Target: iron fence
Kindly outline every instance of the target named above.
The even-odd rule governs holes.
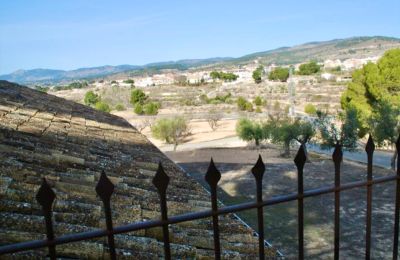
[[[106,222],[106,229],[64,235],[59,237],[55,237],[53,228],[52,215],[52,206],[56,195],[44,178],[35,198],[41,206],[45,221],[47,239],[24,242],[7,245],[0,247],[0,255],[47,247],[50,259],[56,259],[56,246],[63,244],[103,237],[108,237],[109,254],[111,259],[116,259],[114,235],[124,233],[156,227],[162,227],[163,233],[164,255],[165,259],[171,259],[168,225],[212,217],[215,259],[221,259],[221,252],[218,221],[220,215],[252,209],[257,209],[259,250],[259,259],[265,259],[264,223],[263,208],[269,206],[297,200],[298,204],[298,259],[304,259],[304,199],[324,194],[334,193],[335,197],[334,218],[334,259],[339,259],[340,239],[340,192],[351,189],[362,187],[367,187],[366,232],[365,258],[370,260],[371,245],[372,186],[376,184],[396,181],[396,189],[395,212],[392,257],[397,260],[398,254],[399,220],[400,196],[400,152],[397,156],[397,171],[395,175],[373,178],[373,155],[375,146],[370,136],[365,149],[368,158],[367,167],[367,180],[351,182],[344,184],[340,183],[340,169],[343,155],[341,146],[337,145],[332,155],[335,171],[335,178],[334,185],[303,191],[303,171],[306,160],[306,153],[303,145],[301,145],[294,160],[298,173],[298,192],[275,197],[264,200],[262,194],[262,181],[265,170],[265,166],[260,155],[251,171],[256,181],[256,201],[218,208],[217,197],[217,185],[221,177],[221,174],[211,159],[205,178],[210,187],[211,199],[211,210],[200,211],[168,217],[168,212],[166,195],[169,179],[160,163],[152,183],[157,189],[160,199],[161,219],[139,222],[113,227],[111,208],[111,198],[115,187],[103,171],[95,189],[103,203]],[[396,143],[396,150],[400,151],[400,135]]]

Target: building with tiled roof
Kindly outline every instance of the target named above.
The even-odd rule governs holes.
[[[103,169],[115,185],[115,191],[111,199],[114,226],[140,221],[160,218],[158,195],[152,181],[159,162],[162,162],[165,171],[170,177],[170,184],[167,191],[168,212],[169,216],[208,209],[211,207],[209,194],[196,182],[188,176],[125,120],[116,116],[98,111],[83,105],[4,81],[0,81],[0,245],[45,238],[44,218],[41,214],[41,209],[35,197],[44,176],[57,195],[53,208],[53,217],[56,236],[97,229],[106,227],[101,200],[96,195],[95,186]],[[197,259],[214,258],[211,219],[203,219],[170,226],[170,237],[172,258]],[[258,247],[258,240],[253,231],[233,215],[220,216],[221,244],[223,259],[251,259],[257,257]],[[158,259],[163,257],[162,228],[154,228],[115,236],[118,259]],[[57,246],[57,256],[64,258],[108,258],[107,237],[94,240]],[[20,258],[42,258],[48,254],[46,248],[1,257]],[[274,256],[274,249],[266,248],[267,255]]]

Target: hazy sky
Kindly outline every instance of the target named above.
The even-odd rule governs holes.
[[[139,65],[152,62],[191,58],[226,57],[238,57],[249,53],[308,42],[355,36],[371,36],[376,35],[400,37],[400,0],[386,1],[359,0],[333,1],[289,1],[285,0],[257,1],[248,0],[244,1],[191,0],[171,1],[110,1],[71,0],[63,1],[39,1],[1,0],[0,5],[0,74],[9,73],[18,69],[46,68],[59,69],[72,69],[91,66],[129,64]]]

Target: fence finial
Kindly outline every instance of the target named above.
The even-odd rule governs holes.
[[[302,144],[299,148],[299,149],[294,160],[295,163],[298,169],[303,168],[307,159],[304,147],[304,144]]]
[[[375,149],[375,145],[371,134],[370,134],[366,145],[365,150],[368,153],[366,154],[371,154],[373,153]]]
[[[109,179],[106,175],[104,171],[102,171],[100,178],[95,188],[96,192],[99,196],[103,202],[108,201],[109,203],[112,193],[113,195],[114,189],[114,185]]]
[[[51,188],[47,182],[45,178],[43,178],[42,183],[36,195],[36,199],[38,202],[42,207],[44,211],[51,211],[52,206],[53,202],[56,197],[55,193],[54,192]]]
[[[161,163],[160,161],[158,167],[156,174],[153,179],[152,182],[155,187],[156,187],[160,194],[165,194],[169,183],[170,178],[169,177],[165,172]]]
[[[212,157],[206,174],[205,177],[206,182],[213,188],[216,187],[221,177],[221,173],[219,171],[216,167],[214,163],[213,159]]]
[[[251,170],[252,173],[256,179],[257,180],[261,179],[262,180],[265,170],[265,165],[262,159],[262,158],[260,154],[256,163],[252,169]]]

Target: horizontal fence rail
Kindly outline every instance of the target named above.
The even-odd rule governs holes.
[[[41,206],[46,228],[46,235],[47,239],[24,242],[1,246],[0,255],[47,247],[49,259],[56,259],[56,245],[88,240],[101,237],[107,237],[110,259],[117,259],[114,235],[145,229],[157,227],[162,227],[163,232],[164,254],[165,259],[171,259],[169,235],[169,225],[212,217],[215,259],[221,259],[221,253],[219,231],[219,216],[257,208],[259,248],[259,259],[265,259],[264,225],[263,208],[268,206],[298,200],[298,259],[304,259],[304,199],[307,198],[330,193],[334,193],[335,197],[334,220],[334,259],[339,259],[340,239],[340,192],[361,187],[367,187],[366,235],[365,258],[370,260],[371,244],[372,187],[377,184],[396,181],[396,194],[393,245],[393,260],[398,258],[398,248],[400,197],[400,152],[397,157],[397,170],[395,175],[373,178],[372,174],[373,168],[372,159],[375,146],[371,137],[367,141],[366,152],[368,157],[366,181],[356,181],[343,184],[340,183],[340,167],[343,155],[341,146],[337,145],[332,156],[335,168],[335,184],[308,190],[303,190],[303,171],[307,159],[304,145],[301,145],[294,161],[298,171],[298,192],[273,197],[269,199],[263,200],[262,195],[262,181],[265,170],[265,165],[260,155],[251,172],[256,180],[256,201],[227,206],[218,208],[217,199],[217,187],[221,174],[212,159],[204,179],[210,186],[212,210],[207,210],[173,216],[168,216],[166,194],[170,178],[165,172],[160,162],[157,172],[153,179],[153,184],[157,189],[160,199],[161,216],[159,220],[152,220],[139,222],[113,227],[112,217],[111,200],[115,187],[103,171],[95,189],[103,203],[106,223],[106,229],[70,234],[55,237],[52,218],[52,206],[56,195],[44,178],[35,198]],[[396,150],[400,151],[400,135],[396,143]]]

